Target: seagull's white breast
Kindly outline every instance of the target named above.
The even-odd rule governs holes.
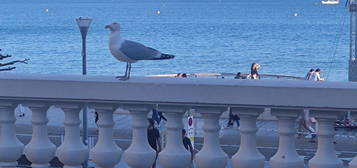
[[[113,56],[114,57],[120,61],[131,63],[137,62],[135,61],[137,60],[133,60],[129,58],[122,52],[120,50],[122,44],[125,40],[120,37],[119,33],[114,32],[110,34],[109,41],[109,49],[111,53]]]

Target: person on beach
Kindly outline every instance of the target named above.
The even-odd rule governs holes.
[[[155,121],[156,121],[157,124],[160,125],[161,120],[167,121],[166,117],[164,116],[162,112],[157,110],[158,109],[153,108],[155,109],[152,109],[152,116],[151,118]]]
[[[238,115],[237,114],[233,114],[232,110],[230,108],[229,113],[229,120],[227,124],[227,127],[230,127],[234,125],[234,122],[236,122],[238,128],[240,125],[239,119],[240,121],[240,119]]]
[[[309,110],[305,109],[300,115],[298,119],[299,123],[298,130],[298,138],[297,136],[298,140],[303,134],[302,135],[303,129],[304,129],[308,131],[308,133],[307,137],[310,137],[311,135],[310,142],[316,142],[316,132],[312,125],[313,125],[314,121],[315,122],[317,121],[312,117],[309,116]]]
[[[310,69],[308,73],[306,75],[304,79],[306,80],[310,80],[311,76],[314,72],[314,69]]]
[[[190,152],[191,156],[191,165],[192,165],[193,160],[194,156],[194,151],[193,147],[191,143],[191,140],[187,137],[186,130],[184,129],[182,129],[182,135],[184,147]],[[191,166],[189,166],[189,167],[193,167]]]
[[[241,72],[238,72],[234,78],[235,79],[244,79],[242,75],[241,76]]]
[[[155,121],[152,119],[150,118],[148,119],[149,125],[147,129],[148,141],[150,145],[156,152],[156,156],[155,161],[152,166],[152,168],[156,168],[156,162],[158,154],[161,150],[161,145],[160,134],[159,130],[155,127]]]
[[[318,67],[311,75],[310,80],[317,81],[324,81],[324,78],[321,78],[321,74],[320,76],[321,71]]]
[[[179,77],[186,78],[187,76],[187,74],[185,73],[179,73],[174,77]]]
[[[251,67],[251,71],[250,75],[251,79],[260,79],[260,74],[259,76],[258,70],[260,67],[260,65],[256,63],[252,63]]]

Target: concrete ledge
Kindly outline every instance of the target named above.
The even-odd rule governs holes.
[[[134,77],[127,81],[119,81],[113,76],[46,75],[30,74],[17,74],[5,73],[0,75],[0,100],[8,100],[10,99],[22,101],[30,100],[86,102],[121,103],[125,102],[138,103],[156,103],[197,105],[222,106],[230,105],[241,106],[283,107],[344,109],[357,109],[357,83],[349,82],[320,82],[306,81],[284,80],[245,80],[223,79],[193,78],[162,78]]]

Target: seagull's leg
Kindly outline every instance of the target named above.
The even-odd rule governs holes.
[[[127,78],[129,79],[130,78],[131,68],[131,63],[129,63],[129,66]]]
[[[131,64],[127,63],[126,68],[125,75],[123,76],[117,76],[116,78],[120,80],[127,80],[128,79],[128,75],[129,65]]]
[[[128,72],[129,66],[131,64],[127,63],[126,68],[125,74],[124,77],[127,77],[128,76]]]

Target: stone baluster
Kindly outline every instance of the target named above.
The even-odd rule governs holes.
[[[349,164],[349,168],[357,168],[357,156],[353,158],[353,159]],[[357,111],[351,111],[351,118],[355,120],[357,119]]]
[[[167,120],[166,129],[167,127],[167,132],[166,139],[167,137],[166,146],[159,154],[159,162],[161,167],[166,168],[185,168],[190,165],[191,161],[190,153],[186,150],[183,144],[182,132],[183,126],[182,119],[184,114],[187,110],[187,108],[182,106],[174,106],[164,105],[160,106],[159,104],[159,110],[165,113]]]
[[[334,137],[335,133],[334,128],[334,123],[339,115],[341,115],[341,112],[336,111],[322,110],[311,110],[309,115],[315,116],[317,120],[318,125],[317,132],[318,142],[317,151],[315,155],[309,162],[309,168],[342,168],[342,161],[337,158],[336,152],[334,148]]]
[[[204,122],[203,128],[204,132],[204,143],[202,148],[196,156],[195,161],[197,167],[200,168],[225,168],[227,163],[227,155],[221,148],[219,142],[219,134],[220,126],[218,121],[220,116],[222,112],[226,110],[226,108],[203,107],[197,107],[195,112],[199,112],[203,116]]]
[[[15,110],[14,112],[15,107],[12,103],[2,102],[0,102],[0,167],[5,168],[12,167],[16,167],[17,163],[17,158],[18,160],[21,156],[23,152],[24,145],[17,139],[15,129],[15,124],[14,124],[16,120],[15,115]]]
[[[65,130],[64,140],[62,144],[58,147],[57,151],[57,155],[60,161],[64,164],[64,168],[80,168],[83,162],[84,163],[88,158],[89,152],[87,147],[81,142],[80,133],[80,126],[81,120],[80,122],[79,115],[80,109],[78,106],[74,105],[61,105],[60,107],[63,109],[65,116],[64,124]]]
[[[48,121],[47,114],[48,106],[44,104],[36,104],[33,103],[29,104],[25,104],[31,109],[32,113],[32,137],[29,143],[25,146],[24,153],[29,161],[31,161],[31,167],[38,168],[43,168],[50,167],[49,163],[54,157],[56,149],[56,146],[50,141],[48,137],[47,126]]]
[[[147,129],[148,125],[147,116],[149,112],[153,107],[152,105],[125,105],[124,108],[129,110],[131,114],[132,118],[132,122],[131,124],[133,129],[132,136],[132,142],[130,146],[124,153],[124,159],[129,166],[133,168],[145,168],[152,167],[150,166],[154,163],[156,156],[156,151],[149,146],[147,135]]]
[[[277,153],[271,158],[269,163],[271,168],[304,168],[304,164],[303,160],[299,158],[299,156],[296,151],[295,140],[295,135],[296,131],[295,126],[295,122],[297,118],[302,112],[302,110],[294,109],[272,109],[272,115],[277,117],[278,119],[278,123],[279,143],[279,147]]]
[[[122,151],[113,140],[113,128],[115,124],[114,120],[113,119],[113,113],[115,109],[112,108],[114,107],[103,105],[94,105],[94,108],[98,114],[98,120],[97,124],[98,128],[98,140],[95,146],[91,149],[90,154],[92,160],[98,167],[103,168],[113,168],[120,161],[121,157]]]
[[[257,130],[256,123],[257,117],[265,110],[262,108],[258,108],[232,107],[232,112],[237,113],[240,118],[240,125],[239,129],[241,134],[241,141],[240,146],[238,151],[232,158],[232,163],[234,168],[263,168],[264,166],[264,161],[265,159],[263,155],[257,150],[256,143],[256,134]]]

